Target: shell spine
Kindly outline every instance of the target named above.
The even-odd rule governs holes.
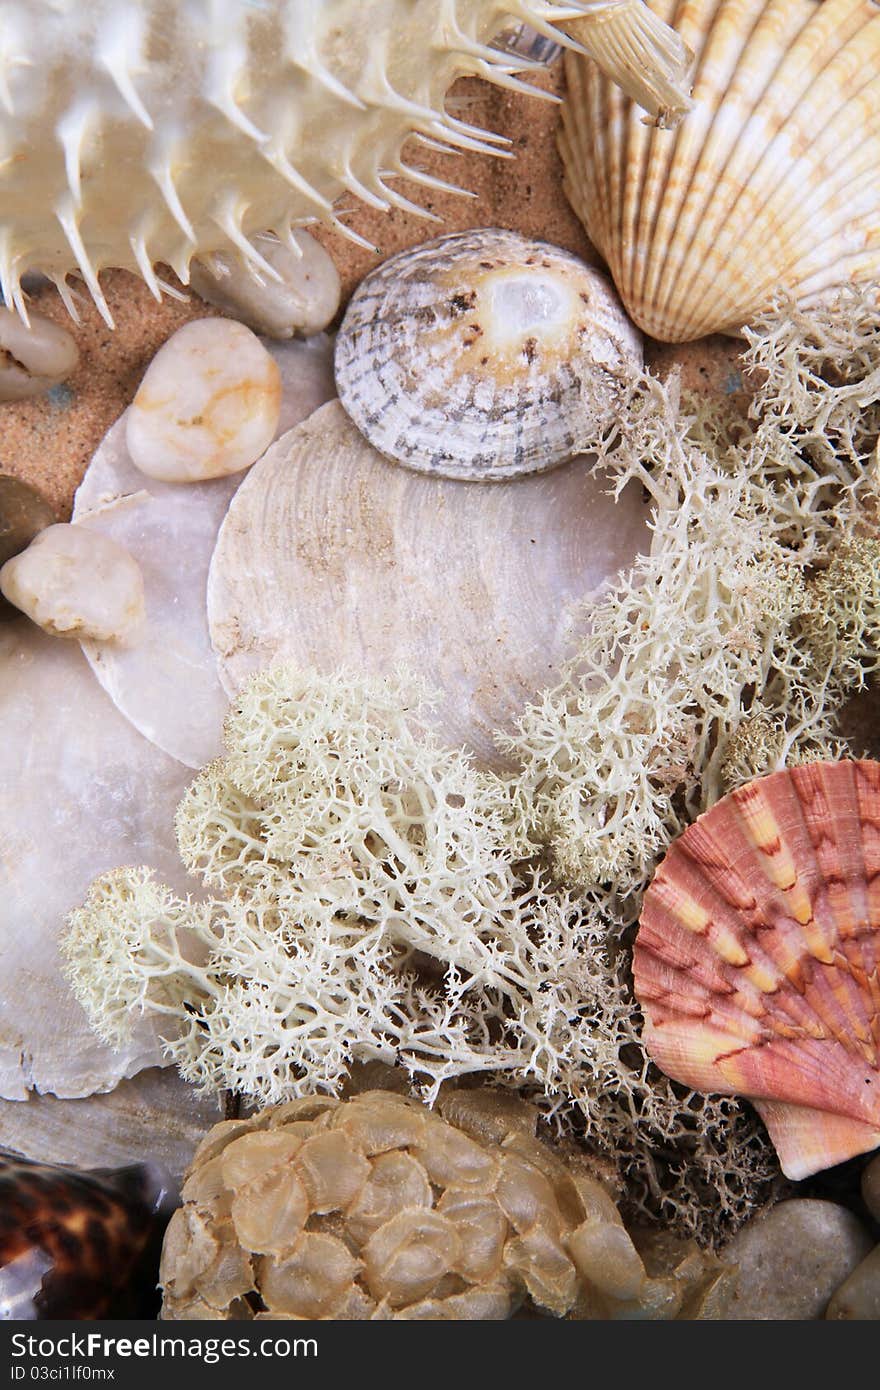
[[[105,266],[123,267],[140,274],[158,297],[163,287],[153,266],[167,262],[185,284],[194,255],[231,248],[268,279],[278,278],[250,239],[268,228],[287,238],[291,226],[318,219],[342,228],[333,206],[340,197],[360,198],[376,207],[414,207],[386,178],[403,174],[430,186],[432,179],[405,164],[400,150],[409,135],[454,148],[497,150],[500,140],[445,112],[443,97],[456,77],[474,73],[514,88],[526,87],[517,73],[530,65],[487,46],[511,14],[550,34],[551,22],[578,14],[581,6],[545,0],[378,0],[271,0],[259,6],[239,0],[98,0],[86,7],[72,0],[4,0],[0,9],[0,282],[5,300],[27,316],[20,278],[31,269],[52,277],[73,311],[65,276],[80,272],[106,320],[112,322],[97,276]]]

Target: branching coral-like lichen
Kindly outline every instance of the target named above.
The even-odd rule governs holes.
[[[736,782],[801,758],[839,755],[834,716],[872,668],[880,578],[872,529],[880,479],[868,461],[880,428],[880,313],[867,294],[848,296],[843,307],[769,320],[751,342],[750,361],[762,377],[753,429],[731,428],[718,410],[680,402],[677,385],[646,376],[634,390],[620,435],[601,443],[602,460],[617,490],[635,478],[648,490],[653,503],[651,551],[590,609],[581,648],[558,685],[525,711],[518,734],[502,742],[524,767],[518,793],[522,829],[549,850],[557,877],[605,897],[613,916],[629,900],[631,918],[645,883],[672,837]]]
[[[505,1073],[568,1096],[615,1080],[618,1048],[627,1030],[625,1002],[607,990],[610,963],[582,910],[566,892],[551,894],[534,868],[512,860],[506,791],[496,778],[476,771],[462,752],[442,749],[420,724],[418,710],[400,684],[303,675],[288,668],[255,676],[238,700],[227,723],[228,757],[204,770],[180,806],[177,831],[184,861],[224,897],[201,902],[178,900],[144,869],[121,869],[95,882],[85,906],[73,914],[64,947],[74,988],[103,1037],[115,1044],[125,1039],[133,1005],[162,1017],[169,1051],[188,1080],[270,1102],[340,1085],[352,1060],[382,1060],[406,1066],[430,1097],[449,1076],[478,1072]]]
[[[588,610],[580,651],[558,684],[526,710],[517,735],[503,742],[523,768],[514,794],[518,833],[541,845],[558,879],[578,887],[592,906],[594,937],[620,941],[619,964],[647,882],[672,838],[723,793],[750,778],[798,761],[848,754],[836,724],[840,708],[877,668],[880,607],[877,440],[880,429],[880,311],[871,293],[851,293],[840,303],[807,315],[787,307],[750,336],[749,365],[760,380],[751,425],[697,401],[681,401],[677,385],[646,376],[634,390],[618,436],[598,443],[602,461],[616,489],[638,479],[653,504],[651,550]],[[773,1186],[766,1138],[736,1100],[685,1094],[658,1074],[641,1049],[637,1016],[632,1017],[632,1046],[620,1051],[621,1077],[616,1094],[590,1095],[588,1131],[614,1151],[633,1207],[690,1223],[704,1235],[735,1227]],[[621,964],[616,987],[624,998],[629,984]]]

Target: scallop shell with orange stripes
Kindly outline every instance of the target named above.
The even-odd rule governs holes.
[[[606,259],[628,314],[648,335],[666,341],[686,341],[719,331],[735,333],[767,308],[781,289],[806,305],[845,284],[880,280],[880,8],[868,0],[647,0],[655,17],[670,22],[694,55],[693,108],[674,131],[644,122],[644,113],[607,79],[589,56],[567,55],[567,92],[561,141],[566,191],[592,242]]]
[[[645,1015],[644,1041],[651,1056],[668,1075],[700,1091],[743,1095],[752,1100],[765,1122],[787,1176],[798,1179],[880,1146],[880,762],[855,761],[801,766],[752,781],[719,802],[674,842],[645,896],[634,954],[635,990]]]

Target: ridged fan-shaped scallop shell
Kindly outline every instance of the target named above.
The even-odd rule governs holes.
[[[735,332],[768,307],[781,289],[807,305],[844,284],[880,280],[880,8],[868,0],[650,0],[650,8],[672,25],[696,55],[692,110],[674,132],[644,123],[643,112],[611,85],[590,59],[567,54],[568,91],[561,144],[569,199],[607,263],[629,314],[650,336],[682,342],[717,331]]]
[[[644,1043],[666,1074],[698,1090],[748,1096],[763,1117],[787,1175],[798,1179],[880,1145],[880,762],[856,761],[801,766],[752,781],[719,802],[672,844],[645,897],[634,954],[634,986],[645,1015]]]
[[[615,419],[629,379],[642,365],[640,337],[628,322],[608,278],[561,249],[495,227],[441,237],[390,258],[363,281],[350,302],[337,339],[335,362],[337,391],[344,408],[371,444],[383,455],[417,471],[471,481],[491,481],[550,469],[588,448]]]

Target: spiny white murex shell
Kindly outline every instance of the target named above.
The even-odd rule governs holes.
[[[186,283],[192,257],[232,249],[271,280],[276,275],[249,238],[268,229],[286,237],[292,225],[319,219],[339,226],[333,207],[339,198],[355,196],[379,208],[413,207],[385,178],[402,172],[429,186],[438,182],[403,163],[400,150],[409,134],[450,147],[491,151],[504,142],[446,113],[442,100],[457,76],[474,73],[517,90],[529,90],[516,74],[534,65],[487,45],[513,17],[557,37],[553,23],[581,16],[581,40],[589,42],[592,12],[631,9],[630,0],[369,0],[96,0],[0,0],[0,279],[5,299],[27,316],[20,278],[29,270],[43,271],[68,295],[66,275],[79,269],[107,321],[113,324],[97,278],[102,267],[125,267],[141,275],[159,296],[156,262],[168,262]],[[663,42],[648,34],[663,66]]]
[[[447,235],[395,255],[367,277],[353,296],[336,340],[335,375],[340,401],[361,432],[384,456],[421,472],[470,481],[487,481],[547,470],[588,449],[615,420],[629,383],[642,367],[642,346],[607,278],[562,249],[503,230],[491,228]]]
[[[589,58],[567,56],[568,91],[561,144],[568,195],[594,244],[605,257],[629,315],[652,337],[681,342],[719,331],[735,333],[768,307],[781,290],[807,305],[845,284],[880,281],[880,8],[868,0],[648,0],[653,13],[674,23],[683,42],[696,52],[693,109],[675,132],[646,125],[639,109],[609,82]]]

